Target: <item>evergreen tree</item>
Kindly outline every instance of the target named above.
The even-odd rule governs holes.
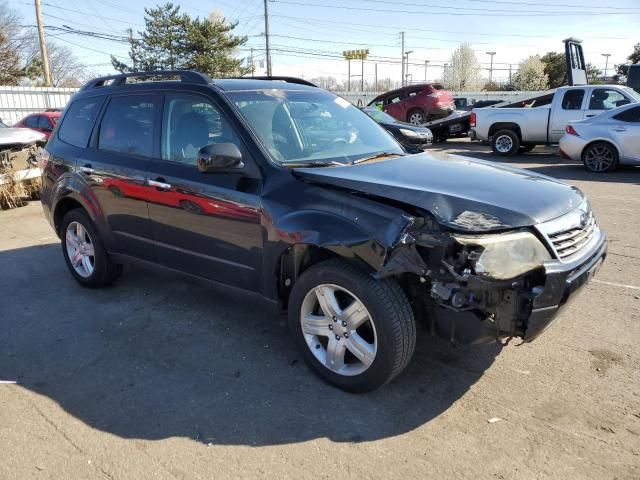
[[[225,19],[214,15],[209,19],[191,18],[186,14],[180,12],[180,7],[171,3],[153,8],[145,9],[145,31],[138,32],[139,38],[130,37],[130,65],[121,62],[112,56],[113,67],[120,72],[145,71],[165,69],[194,69],[213,77],[236,76],[246,74],[250,70],[242,66],[243,59],[236,58],[233,53],[247,41],[247,37],[237,37],[232,32],[238,23],[227,23]]]

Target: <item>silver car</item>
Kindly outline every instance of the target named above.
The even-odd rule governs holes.
[[[561,156],[583,162],[588,169],[594,172],[607,172],[612,171],[622,164],[633,165],[640,165],[640,104],[635,103],[619,107],[590,118],[579,121],[570,122],[566,127],[566,131],[559,143]]]

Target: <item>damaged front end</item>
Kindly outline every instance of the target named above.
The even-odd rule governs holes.
[[[384,267],[377,273],[378,277],[394,276],[401,282],[412,302],[417,318],[425,323],[432,333],[438,333],[449,340],[467,344],[486,343],[512,337],[520,337],[528,341],[533,339],[549,324],[566,298],[565,286],[568,272],[560,279],[549,276],[546,268],[554,262],[550,252],[535,234],[525,229],[499,233],[488,233],[480,235],[461,234],[441,226],[430,215],[425,214],[404,231],[389,255]],[[536,299],[544,298],[543,291],[549,296],[549,289],[555,290],[551,304],[540,309]],[[539,321],[539,310],[545,310],[543,322]]]

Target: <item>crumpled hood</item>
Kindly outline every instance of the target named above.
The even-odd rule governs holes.
[[[295,169],[294,175],[314,183],[334,186],[412,205],[430,211],[442,224],[454,229],[469,232],[489,231],[530,226],[556,218],[578,207],[584,200],[583,194],[577,189],[549,177],[529,171],[460,156],[447,155],[442,157],[426,153],[341,167],[307,168]]]
[[[45,139],[45,135],[29,128],[0,128],[0,146],[6,145],[19,144],[27,145]]]

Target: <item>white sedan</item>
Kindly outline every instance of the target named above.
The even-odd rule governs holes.
[[[594,172],[607,172],[615,170],[620,165],[640,165],[640,105],[636,103],[616,108],[596,116],[579,121],[571,122],[567,125],[565,133],[559,142],[560,154],[564,157],[583,162],[586,168]]]

